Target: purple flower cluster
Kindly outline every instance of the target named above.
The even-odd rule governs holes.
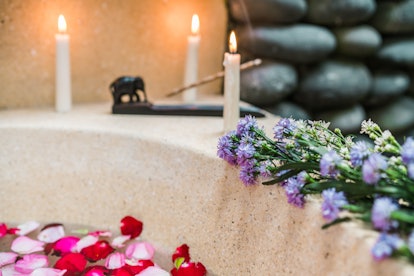
[[[290,134],[296,127],[294,123],[294,122],[287,118],[283,118],[274,126],[273,130],[274,134],[274,138],[279,141],[283,140],[283,139],[285,136],[285,134]]]
[[[387,197],[384,197],[375,199],[372,209],[371,220],[373,224],[374,228],[384,231],[388,231],[394,228],[398,227],[398,221],[392,220],[390,217],[392,212],[398,210],[398,204],[394,203],[392,199]]]
[[[254,129],[258,129],[258,125],[256,120],[253,116],[249,115],[247,115],[243,118],[239,120],[241,121],[238,122],[236,133],[241,137],[246,136],[251,137],[255,137]]]
[[[240,170],[239,177],[245,185],[254,185],[257,181],[257,177],[266,173],[266,167],[264,167],[255,158],[256,149],[255,144],[260,143],[254,139],[256,139],[255,129],[258,129],[257,120],[253,117],[249,115],[239,121],[236,131],[232,131],[219,138],[217,149],[217,156],[227,161],[230,165],[240,166]]]
[[[289,203],[301,208],[304,206],[305,201],[304,196],[301,192],[301,189],[304,185],[304,178],[299,175],[297,176],[291,177],[284,182],[282,186],[284,187],[287,198],[288,203]]]
[[[337,167],[342,161],[342,159],[335,150],[331,150],[329,151],[323,155],[320,161],[320,170],[321,176],[326,176],[334,178],[338,176],[339,174]]]
[[[400,239],[397,235],[393,235],[385,233],[381,233],[378,239],[371,250],[372,255],[375,260],[380,261],[387,258],[391,256],[394,251],[395,250],[399,249],[404,243],[401,238]]]
[[[352,166],[357,167],[361,166],[366,157],[368,157],[370,153],[370,149],[369,144],[364,141],[357,141],[352,147],[350,151],[350,161],[352,165]]]
[[[386,160],[384,156],[383,156],[379,153],[372,153],[364,162],[362,168],[362,172],[363,180],[368,184],[369,184],[373,185],[378,183],[378,182],[381,178],[381,173],[387,169],[388,165]]]
[[[342,191],[338,192],[337,193],[335,188],[330,188],[328,189],[327,189],[322,192],[323,202],[321,208],[322,206],[322,212],[323,218],[329,221],[332,221],[339,217],[338,216],[341,209],[344,205],[348,204],[348,202],[343,192]]]
[[[401,154],[402,160],[407,167],[408,172],[408,176],[412,179],[414,179],[414,141],[412,137],[408,137],[405,142],[402,146],[401,150]]]
[[[233,165],[237,165],[237,161],[236,150],[238,146],[236,142],[236,131],[232,131],[227,134],[219,138],[217,149],[217,156],[226,161],[230,164]]]
[[[414,254],[414,229],[410,234],[408,238],[408,247],[412,254]]]

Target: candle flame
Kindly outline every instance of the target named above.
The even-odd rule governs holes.
[[[233,30],[230,35],[229,42],[229,47],[230,53],[234,53],[233,54],[237,52],[237,42],[236,38],[235,33]]]
[[[200,24],[199,18],[197,14],[194,14],[192,17],[191,31],[193,35],[197,35],[199,34]]]
[[[67,25],[64,17],[61,13],[61,15],[59,15],[58,20],[58,28],[59,32],[63,32],[62,33],[66,32],[67,28]]]

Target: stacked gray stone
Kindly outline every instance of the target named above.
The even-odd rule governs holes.
[[[409,133],[414,127],[414,0],[227,0],[229,15],[229,29],[235,29],[238,40],[238,47],[244,61],[261,57],[265,63],[261,66],[241,72],[241,96],[243,100],[263,108],[277,115],[303,119],[321,119],[331,122],[331,127],[339,127],[344,133],[355,133],[359,131],[362,120],[370,118],[384,128],[401,135]]]

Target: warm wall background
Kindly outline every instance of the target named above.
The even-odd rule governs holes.
[[[199,77],[203,77],[221,70],[227,20],[224,0],[62,0],[0,0],[0,108],[34,107],[41,106],[54,106],[55,80],[55,37],[58,15],[62,13],[66,19],[71,40],[72,96],[74,104],[83,102],[112,101],[108,86],[117,77],[123,75],[140,75],[145,79],[147,95],[151,101],[161,98],[171,90],[182,85],[187,44],[187,36],[190,32],[191,19],[193,12],[200,16],[201,34]],[[220,81],[200,87],[200,93],[219,93]]]

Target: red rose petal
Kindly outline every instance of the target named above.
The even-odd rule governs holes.
[[[130,235],[131,237],[131,239],[133,239],[139,236],[141,233],[143,229],[143,223],[140,221],[130,216],[126,216],[121,220],[120,224],[120,228],[122,235]]]
[[[21,230],[18,228],[9,228],[7,231],[8,235],[9,234],[15,235],[19,233],[18,232]]]
[[[133,264],[125,264],[124,268],[125,268],[133,275],[135,275],[139,273],[148,267],[153,266],[154,266],[154,263],[150,260],[140,260],[138,261],[132,265]]]
[[[171,271],[172,276],[205,276],[207,272],[206,269],[202,263],[186,262],[184,262],[178,269],[174,267]]]
[[[0,223],[0,238],[6,235],[8,231],[7,230],[7,225],[4,223]]]
[[[176,248],[176,250],[172,256],[172,262],[174,263],[177,258],[184,258],[184,262],[188,262],[190,261],[189,246],[186,244],[181,245],[181,246]]]
[[[107,275],[109,274],[109,270],[105,267],[103,266],[97,265],[95,266],[91,266],[87,268],[86,268],[84,276],[102,276]]]
[[[94,244],[90,246],[86,247],[81,250],[81,252],[89,261],[94,262],[105,258],[111,253],[115,250],[108,242],[104,240],[99,240],[101,241],[98,241]]]
[[[68,273],[69,274],[78,272],[82,272],[85,268],[87,264],[87,261],[84,255],[79,253],[69,253],[59,259],[54,266],[54,268],[60,269],[62,270],[66,269]]]
[[[134,276],[135,274],[130,273],[130,272],[126,267],[122,267],[118,269],[116,269],[111,271],[110,275],[113,276]]]

